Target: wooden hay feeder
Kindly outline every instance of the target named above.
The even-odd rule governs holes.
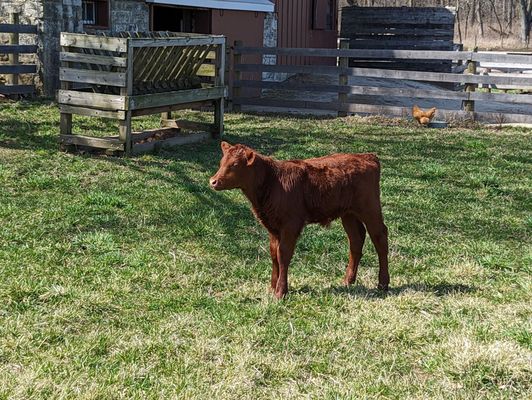
[[[220,137],[223,133],[224,99],[227,93],[224,84],[225,56],[225,40],[224,36],[158,32],[141,34],[124,32],[113,36],[61,33],[61,64],[60,72],[61,90],[57,93],[61,116],[60,141],[63,147],[79,146],[129,154],[150,151],[159,146],[179,144],[204,139],[209,134]],[[72,114],[115,119],[119,121],[119,135],[111,137],[91,137],[72,134]],[[176,110],[214,105],[214,124],[202,124],[189,121],[171,120],[171,112]],[[161,113],[161,132],[132,133],[131,120],[135,117]],[[174,135],[180,128],[204,132],[194,135]],[[163,131],[174,129],[173,135]]]

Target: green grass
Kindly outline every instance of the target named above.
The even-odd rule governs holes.
[[[407,124],[392,126],[354,118],[328,120],[228,114],[226,141],[245,143],[278,158],[305,158],[336,152],[378,152],[383,164],[382,194],[385,218],[390,231],[391,288],[387,296],[377,292],[377,257],[368,240],[356,285],[348,289],[340,285],[347,259],[347,239],[338,221],[328,229],[309,225],[301,237],[289,273],[290,294],[279,303],[268,292],[270,268],[267,233],[254,219],[241,192],[211,192],[207,179],[216,171],[220,155],[218,142],[212,141],[130,159],[59,153],[56,141],[59,117],[55,106],[47,103],[0,104],[0,399],[70,398],[287,399],[439,398],[460,399],[531,398],[532,352],[531,319],[532,142],[529,130],[430,130]],[[77,118],[74,122],[93,132],[113,131],[110,123]],[[153,120],[139,121],[148,126]]]

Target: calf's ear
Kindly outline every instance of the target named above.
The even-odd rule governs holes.
[[[255,153],[254,151],[250,149],[246,149],[245,152],[245,156],[247,161],[247,165],[250,166],[254,163],[255,159]]]
[[[230,147],[231,149],[231,145],[228,143],[224,141],[222,141],[220,145],[221,145],[221,148],[223,152],[226,152]]]

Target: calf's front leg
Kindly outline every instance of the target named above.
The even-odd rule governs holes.
[[[270,233],[270,253],[272,261],[271,285],[271,291],[275,291],[279,275],[279,271],[278,252],[279,242],[278,238],[274,235]]]
[[[289,265],[294,252],[295,247],[301,228],[297,229],[286,229],[281,234],[277,254],[277,258],[279,265],[279,274],[274,294],[277,299],[281,299],[287,294],[288,290],[287,274]]]

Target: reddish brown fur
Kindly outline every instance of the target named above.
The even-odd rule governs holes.
[[[272,271],[271,286],[277,298],[283,297],[287,292],[287,270],[294,251],[296,242],[304,226],[309,223],[319,223],[326,226],[334,219],[341,218],[343,226],[348,235],[350,247],[349,263],[346,270],[344,282],[347,286],[355,281],[367,229],[378,254],[379,260],[379,289],[388,289],[389,280],[388,265],[388,237],[381,210],[379,181],[380,177],[380,162],[375,154],[335,154],[319,158],[300,160],[278,161],[258,153],[246,146],[239,144],[232,146],[225,142],[221,142],[223,154],[218,172],[210,179],[211,186],[216,190],[240,188],[251,203],[255,215],[266,228],[270,236],[270,250],[273,266]]]

